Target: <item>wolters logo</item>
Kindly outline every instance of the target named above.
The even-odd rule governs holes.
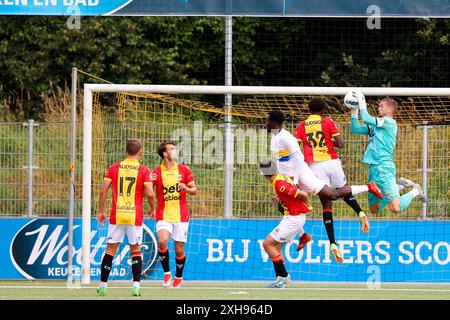
[[[66,219],[35,219],[23,226],[15,235],[10,245],[10,256],[14,266],[18,272],[28,279],[67,279],[68,249],[68,224]],[[99,279],[101,260],[107,241],[107,227],[97,228],[97,221],[93,218],[91,236],[91,279]],[[157,258],[157,243],[154,234],[148,227],[144,225],[143,240],[141,248],[144,263],[143,272],[148,274],[156,270]],[[131,259],[128,243],[125,239],[113,261],[112,275],[111,279],[121,279],[128,280],[131,272]],[[82,276],[78,274],[82,263],[81,230],[81,225],[74,225],[73,272],[74,276]]]
[[[68,248],[67,244],[68,234],[67,220],[63,225],[60,220],[48,219],[36,219],[31,221],[19,230],[12,240],[10,251],[11,260],[18,271],[27,279],[64,279],[67,275],[67,270],[64,272],[58,269],[57,276],[53,277],[48,275],[53,273],[53,268],[64,268],[67,266],[67,258]],[[78,250],[74,251],[74,256],[81,260],[81,248]],[[75,226],[73,231],[77,230],[80,226]]]

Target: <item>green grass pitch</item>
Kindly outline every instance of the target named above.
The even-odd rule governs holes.
[[[129,300],[182,300],[186,299],[193,300],[450,300],[450,284],[382,284],[377,288],[368,288],[366,284],[324,283],[308,283],[292,281],[286,289],[264,289],[266,283],[260,282],[214,281],[207,282],[203,281],[185,281],[182,288],[175,289],[162,287],[160,281],[144,281],[141,285],[141,297],[131,297],[131,283],[111,281],[108,285],[107,296],[101,297],[96,293],[97,283],[86,285],[68,287],[64,281],[0,281],[0,300]]]

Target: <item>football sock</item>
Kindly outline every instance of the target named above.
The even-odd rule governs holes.
[[[410,204],[414,197],[414,191],[418,191],[413,189],[409,192],[405,194],[400,197],[400,211],[404,211]]]
[[[368,192],[368,190],[369,190],[367,185],[360,185],[356,186],[351,186],[352,194],[353,195],[354,195],[364,192]]]
[[[112,264],[113,256],[109,255],[110,254],[105,253],[102,260],[101,265],[101,282],[107,282],[111,270]]]
[[[183,273],[184,265],[185,267],[186,256],[184,255],[180,257],[176,257],[176,275],[174,275],[178,278],[181,278]]]
[[[132,262],[131,260],[132,267],[133,281],[135,282],[139,282],[141,277],[142,269],[142,262],[141,253],[139,252],[135,252],[133,253],[132,254]]]
[[[346,196],[343,198],[346,203],[358,214],[362,211],[362,210],[359,204],[353,195],[348,195],[350,196]]]
[[[158,252],[160,259],[161,264],[163,268],[164,272],[168,272],[170,271],[169,262],[169,252],[167,247],[165,250],[166,251],[160,251],[158,248]]]
[[[402,212],[407,209],[410,204],[415,196],[419,195],[419,191],[415,189],[414,189],[409,192],[405,194],[400,197],[400,211]],[[380,205],[380,207],[378,211],[380,213],[383,209],[388,203],[388,201],[384,199],[383,200]]]
[[[277,277],[279,276],[283,277],[287,277],[288,274],[285,268],[285,266],[282,259],[281,260],[281,256],[274,257],[276,258],[271,259],[273,263],[275,271]]]
[[[324,210],[323,213],[323,220],[324,224],[328,237],[329,240],[331,244],[336,243],[335,240],[334,231],[333,220],[332,211],[330,210]]]

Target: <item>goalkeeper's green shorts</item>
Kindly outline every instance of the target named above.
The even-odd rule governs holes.
[[[396,171],[395,166],[393,162],[385,162],[385,163],[374,165],[370,165],[369,170],[369,175],[368,182],[374,181],[379,187],[383,194],[383,198],[382,200],[377,197],[372,193],[368,193],[368,201],[369,205],[373,205],[378,203],[382,201],[391,202],[393,198],[400,196],[397,186],[396,179]]]

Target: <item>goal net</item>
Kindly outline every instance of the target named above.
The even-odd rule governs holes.
[[[141,162],[152,169],[160,165],[161,161],[156,151],[162,140],[175,140],[180,153],[179,162],[187,164],[192,170],[199,193],[188,198],[191,220],[185,249],[187,258],[184,276],[186,280],[271,280],[274,276],[273,266],[262,246],[262,242],[282,218],[272,200],[273,193],[270,185],[259,173],[259,162],[270,155],[270,136],[265,128],[266,116],[272,110],[281,109],[287,117],[285,128],[294,134],[298,123],[309,114],[307,105],[310,98],[319,96],[326,100],[328,108],[325,114],[337,122],[346,146],[339,153],[349,185],[367,184],[368,167],[361,162],[367,143],[367,137],[350,133],[350,113],[341,101],[350,88],[178,86],[136,85],[106,85],[86,84],[84,90],[83,188],[83,281],[97,280],[106,237],[106,227],[99,227],[94,220],[103,176],[108,166],[123,159],[125,141],[130,138],[140,138],[145,152]],[[322,218],[322,208],[317,196],[311,197],[313,211],[306,216],[305,231],[313,236],[313,241],[302,251],[296,252],[298,238],[284,247],[285,265],[293,280],[308,281],[397,282],[449,282],[450,244],[448,164],[450,107],[450,89],[392,88],[361,88],[367,98],[370,114],[375,115],[379,99],[388,96],[399,101],[399,109],[395,118],[399,124],[395,157],[397,178],[403,176],[423,185],[429,200],[426,205],[415,199],[405,212],[394,214],[387,208],[375,215],[369,213],[366,193],[356,197],[371,222],[370,234],[362,234],[356,213],[340,199],[332,203],[336,239],[345,262],[339,265],[333,259]],[[147,218],[144,239],[144,279],[162,279],[162,269],[157,260],[155,222]],[[126,245],[120,249],[113,265],[119,271],[111,273],[113,279],[131,279],[130,256]],[[175,269],[175,255],[172,242],[169,247],[171,270]],[[232,104],[229,109],[224,104],[224,94],[232,94]]]

